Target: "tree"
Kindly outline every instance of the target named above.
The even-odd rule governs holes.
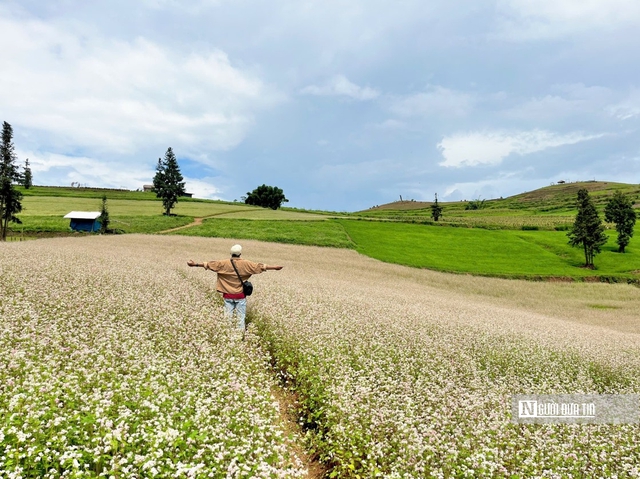
[[[637,216],[633,206],[633,201],[618,190],[614,194],[605,207],[605,221],[615,223],[618,236],[616,241],[619,247],[618,252],[625,253],[625,248],[629,243],[632,236]]]
[[[282,189],[276,187],[263,184],[252,191],[253,192],[248,192],[244,202],[249,205],[260,206],[266,208],[270,208],[274,210],[279,209],[283,202],[287,202],[289,201],[285,196]]]
[[[567,235],[570,239],[569,244],[574,247],[579,246],[583,248],[585,256],[585,267],[594,268],[594,256],[600,252],[600,248],[606,243],[608,238],[604,232],[604,226],[592,201],[587,190],[583,188],[578,191],[577,198],[577,207],[578,211],[572,228]]]
[[[431,206],[431,215],[434,220],[434,221],[438,221],[439,219],[442,215],[443,207],[439,205],[437,196],[437,192],[435,195],[435,201]]]
[[[175,156],[170,146],[165,155],[164,159],[158,159],[158,163],[156,169],[156,173],[153,180],[154,190],[157,197],[162,199],[165,215],[170,215],[170,211],[178,201],[178,197],[185,195],[185,183],[182,176]]]
[[[109,222],[110,224],[109,214],[107,206],[107,199],[106,195],[102,195],[102,201],[100,215],[98,219],[100,222],[100,234],[104,234],[109,232]]]
[[[29,162],[28,157],[25,162],[24,171],[22,175],[22,177],[23,185],[25,189],[29,189],[32,185],[32,173],[29,164]]]
[[[20,219],[14,216],[22,210],[21,200],[23,195],[13,187],[14,182],[20,182],[21,178],[16,161],[15,149],[12,141],[13,135],[13,131],[11,125],[4,121],[2,131],[2,140],[0,144],[0,240],[5,241],[9,222],[21,223]]]

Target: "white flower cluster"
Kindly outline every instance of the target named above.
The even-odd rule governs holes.
[[[270,392],[273,381],[265,367],[265,359],[233,339],[211,285],[186,272],[186,256],[179,257],[168,247],[143,237],[44,240],[9,244],[0,251],[0,478],[65,477],[177,477],[254,478],[301,477],[305,472],[298,459],[290,453],[281,427],[278,408]]]

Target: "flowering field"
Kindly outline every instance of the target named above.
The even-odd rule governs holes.
[[[306,443],[331,469],[331,477],[640,477],[640,429],[639,425],[525,426],[510,423],[510,395],[530,393],[593,393],[640,392],[639,289],[626,285],[533,283],[449,275],[382,263],[345,250],[243,241],[246,258],[286,266],[252,278],[257,291],[250,299],[250,341],[233,342],[213,293],[214,274],[186,267],[186,259],[205,260],[226,257],[230,240],[176,237],[122,236],[43,240],[2,245],[0,256],[0,477],[246,477],[301,477],[306,473],[287,442],[271,392],[275,375],[295,394],[301,406],[299,420],[306,430]]]
[[[277,408],[269,390],[274,383],[264,366],[265,358],[232,341],[209,283],[185,270],[187,257],[172,256],[170,245],[140,237],[39,240],[1,246],[0,257],[0,478],[61,477],[299,477],[305,473],[298,460],[288,451]]]
[[[640,391],[640,363],[637,313],[640,300],[640,290],[631,286],[538,284],[451,276],[378,263],[346,251],[305,252],[295,256],[283,250],[289,274],[273,277],[255,311],[258,332],[285,382],[298,393],[303,407],[299,420],[308,428],[308,441],[339,477],[640,477],[640,427],[636,425],[576,425],[526,426],[510,424],[510,401],[512,394],[551,393],[615,393]],[[636,328],[631,335],[597,325],[585,324],[594,321],[616,327]],[[590,303],[605,301],[609,311],[589,312]],[[517,305],[521,301],[530,301],[534,307],[525,309]],[[560,303],[573,296],[575,302],[568,308]]]

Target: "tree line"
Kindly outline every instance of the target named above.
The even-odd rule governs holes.
[[[577,207],[578,211],[572,229],[567,233],[570,246],[583,248],[585,258],[585,267],[594,268],[594,256],[601,252],[601,248],[607,242],[608,238],[604,232],[605,228],[597,210],[590,197],[587,189],[583,188],[577,192]],[[604,210],[605,214],[605,220],[615,224],[617,235],[618,252],[624,253],[626,247],[629,243],[634,231],[637,215],[633,207],[633,200],[617,190],[607,203]]]

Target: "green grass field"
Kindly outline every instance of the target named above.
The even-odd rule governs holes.
[[[63,216],[71,211],[100,211],[101,200],[96,198],[70,197],[29,196],[22,199],[23,210],[20,217],[35,215],[40,216]],[[172,210],[172,214],[185,216],[200,217],[243,211],[254,211],[262,208],[221,203],[185,201],[181,199]],[[163,211],[162,202],[155,200],[108,199],[107,203],[110,215],[139,216],[147,216],[162,215]]]
[[[239,209],[216,215],[217,218],[234,219],[267,220],[282,221],[289,221],[293,220],[306,221],[314,221],[323,220],[330,217],[326,215],[314,213],[308,213],[300,211],[282,210],[284,209],[275,210],[264,208],[259,208],[251,207],[251,209]]]
[[[176,231],[170,234],[193,236],[245,239],[253,239],[263,241],[343,248],[350,248],[354,245],[349,239],[343,226],[334,220],[312,221],[305,220],[295,221],[231,219],[214,218],[206,220],[200,225]]]
[[[236,203],[186,198],[180,199],[170,217],[164,216],[161,202],[152,193],[76,188],[34,187],[28,190],[20,189],[24,195],[22,202],[22,212],[18,215],[23,224],[10,226],[14,234],[42,232],[69,233],[69,220],[62,217],[71,211],[100,211],[102,194],[106,194],[111,223],[111,227],[127,233],[155,233],[189,224],[197,217],[221,216],[240,219],[299,220],[315,220],[327,218],[322,215],[297,211],[267,209]]]
[[[473,228],[452,228],[400,223],[392,223],[365,221],[339,220],[360,253],[383,261],[450,272],[511,277],[553,277],[582,278],[592,276],[612,277],[622,280],[639,279],[640,255],[632,241],[625,254],[616,253],[615,232],[608,231],[609,241],[595,260],[596,270],[583,269],[584,258],[580,249],[569,247],[566,232],[545,231],[488,230]]]

